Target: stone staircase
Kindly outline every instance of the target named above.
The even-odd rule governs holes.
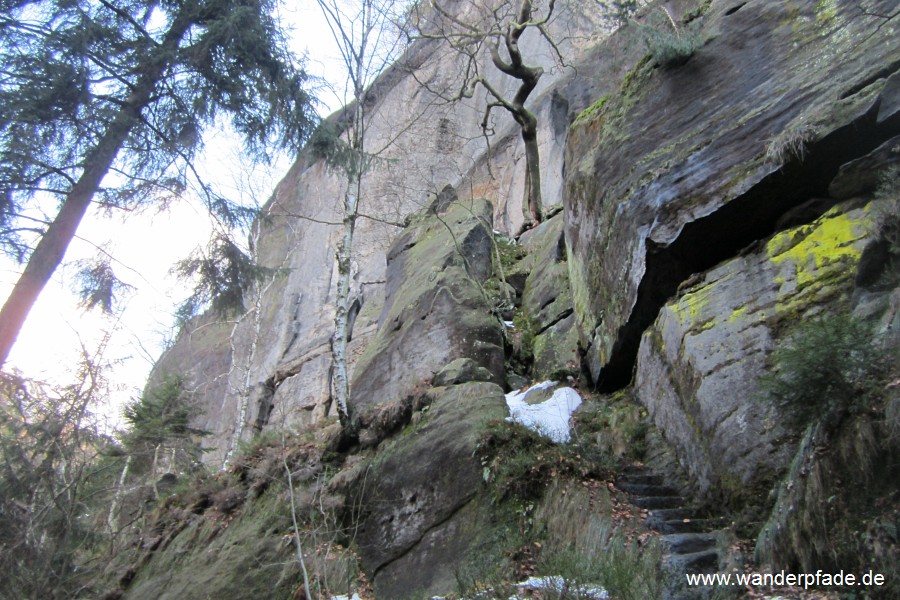
[[[646,521],[647,526],[660,534],[659,540],[664,550],[663,567],[671,576],[666,599],[671,600],[686,600],[707,597],[710,590],[702,588],[686,588],[684,575],[688,573],[716,573],[720,565],[720,556],[717,548],[720,538],[715,530],[719,522],[698,513],[677,490],[666,484],[663,476],[639,465],[625,468],[618,476],[615,485],[630,496],[632,504],[649,512]]]

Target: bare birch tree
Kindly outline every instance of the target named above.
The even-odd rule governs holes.
[[[347,351],[350,333],[351,284],[354,235],[364,188],[364,179],[385,148],[370,148],[365,135],[369,125],[369,94],[376,77],[402,54],[401,37],[395,25],[392,0],[316,0],[327,23],[339,52],[346,79],[345,96],[348,102],[336,124],[327,121],[314,137],[314,149],[344,177],[344,191],[341,199],[342,215],[342,235],[338,245],[336,258],[338,275],[336,298],[336,310],[332,343],[333,364],[332,391],[343,430],[352,434],[355,427],[349,399],[350,392]]]

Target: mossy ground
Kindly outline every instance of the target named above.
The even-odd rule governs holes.
[[[302,574],[296,551],[296,537],[291,518],[292,499],[297,516],[301,544],[312,585],[318,595],[368,589],[355,554],[349,546],[353,539],[342,526],[343,501],[328,492],[327,484],[334,470],[323,462],[328,437],[335,429],[326,423],[318,429],[298,435],[265,435],[244,446],[241,453],[234,457],[230,471],[184,481],[167,493],[129,532],[123,549],[107,568],[110,592],[107,597],[161,600],[272,598],[293,598],[302,587]],[[288,491],[285,463],[295,475],[293,494]]]
[[[612,448],[597,448],[591,435],[619,428],[641,438],[639,421],[643,420],[640,410],[623,397],[594,401],[576,416],[576,442],[561,446],[516,423],[497,421],[488,423],[476,452],[483,465],[495,525],[489,534],[493,547],[473,556],[458,573],[459,593],[451,597],[470,597],[472,593],[489,590],[496,597],[508,597],[516,591],[514,584],[531,576],[560,576],[569,584],[600,584],[621,599],[661,597],[663,579],[659,571],[660,550],[653,534],[643,527],[641,514],[611,482],[615,468],[627,459],[615,455]]]

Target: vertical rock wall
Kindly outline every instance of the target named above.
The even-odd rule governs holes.
[[[775,341],[798,320],[811,318],[816,313],[849,305],[857,266],[871,228],[866,209],[834,209],[811,224],[784,231],[750,253],[724,263],[705,273],[703,278],[664,306],[652,327],[643,335],[637,360],[635,391],[702,496],[714,488],[759,489],[767,493],[776,475],[785,470],[795,450],[792,440],[795,432],[786,427],[775,405],[766,401],[758,386],[758,378],[765,372],[768,355]]]
[[[700,19],[707,42],[683,65],[663,69],[647,54],[624,78],[618,90],[598,100],[572,127],[567,151],[566,232],[576,314],[593,378],[609,388],[629,382],[641,334],[680,282],[736,254],[743,247],[772,233],[781,215],[814,197],[828,197],[827,186],[842,164],[863,155],[897,133],[896,108],[879,117],[880,105],[889,106],[896,93],[886,82],[900,67],[896,17],[891,18],[893,2],[757,2],[714,1]]]
[[[634,382],[636,392],[701,496],[743,487],[764,490],[786,468],[794,448],[774,408],[760,404],[755,387],[774,341],[786,323],[848,300],[867,232],[859,206],[871,199],[879,171],[890,160],[884,151],[900,131],[897,103],[900,74],[900,19],[895,2],[751,2],[713,1],[698,20],[705,41],[684,64],[664,67],[641,49],[617,91],[601,98],[571,127],[566,158],[565,230],[575,314],[588,369],[601,390],[612,391]],[[841,200],[861,197],[856,203],[816,219]]]
[[[183,333],[173,350],[162,357],[156,373],[187,372],[209,432],[207,461],[220,464],[235,437],[247,438],[254,429],[299,425],[323,418],[330,410],[330,338],[333,322],[336,274],[333,257],[340,230],[343,182],[322,164],[302,155],[275,191],[253,236],[259,263],[278,273],[246,296],[246,314],[219,321],[216,327],[232,330],[225,353],[231,358],[210,368],[201,355],[224,353],[220,343],[198,346],[194,327]],[[386,254],[405,217],[423,206],[448,183],[456,187],[461,198],[486,197],[492,199],[495,227],[511,233],[523,224],[524,153],[517,126],[507,114],[495,110],[493,135],[488,149],[479,126],[486,101],[483,90],[465,102],[447,104],[421,86],[422,81],[437,89],[454,85],[461,59],[433,40],[422,40],[413,44],[404,60],[383,74],[373,88],[367,137],[370,149],[386,147],[380,166],[366,176],[355,241],[352,292],[359,308],[350,349],[352,361],[362,355],[378,324],[384,298]],[[521,39],[522,52],[530,64],[540,64],[547,70],[528,103],[541,123],[538,135],[544,169],[543,196],[546,207],[561,204],[564,148],[568,123],[597,92],[597,82],[588,77],[597,41],[607,34],[593,5],[579,2],[561,8],[549,29],[567,63],[559,67],[552,50],[532,31]],[[495,71],[485,56],[485,72],[494,85],[513,94],[516,82]],[[189,360],[181,348],[187,344],[196,350]]]

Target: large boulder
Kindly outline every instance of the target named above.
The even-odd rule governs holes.
[[[493,374],[473,360],[469,358],[459,358],[451,362],[439,371],[432,379],[432,385],[439,387],[451,385],[456,385],[473,381],[489,381],[493,378]]]
[[[713,1],[700,21],[706,41],[683,66],[662,68],[641,47],[621,59],[634,66],[618,90],[602,98],[578,118],[569,133],[565,205],[566,239],[575,313],[590,370],[602,388],[613,389],[629,382],[641,335],[682,281],[737,254],[740,249],[773,233],[782,214],[798,205],[827,194],[828,184],[842,164],[866,154],[899,133],[897,67],[900,39],[887,17],[894,2],[883,0],[869,3],[823,2]]]
[[[452,591],[455,584],[454,574],[468,559],[489,517],[483,506],[485,500],[482,467],[475,455],[476,446],[487,424],[507,415],[504,393],[495,383],[472,382],[431,390],[429,408],[399,435],[381,447],[362,483],[361,507],[363,511],[357,538],[363,566],[372,578],[379,598],[426,597]]]
[[[442,215],[428,211],[414,219],[395,241],[388,253],[386,297],[378,323],[378,331],[357,364],[352,383],[351,401],[356,411],[372,405],[399,401],[413,394],[416,389],[451,362],[460,358],[469,358],[490,372],[495,383],[502,385],[504,376],[504,356],[501,323],[492,313],[483,285],[492,274],[492,206],[486,199],[467,202],[456,201]]]
[[[793,454],[795,432],[786,427],[774,404],[765,401],[758,388],[758,378],[766,369],[767,357],[777,339],[796,322],[828,308],[848,302],[853,291],[856,267],[867,241],[867,230],[871,229],[866,209],[838,206],[813,223],[782,232],[747,254],[726,262],[698,277],[691,287],[665,305],[651,328],[642,336],[635,379],[635,393],[670,446],[701,496],[714,492],[732,493],[742,490],[766,493],[776,477],[785,470]]]

